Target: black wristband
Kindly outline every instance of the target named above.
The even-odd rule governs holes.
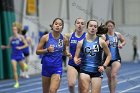
[[[108,67],[104,65],[103,66],[105,70],[106,68]]]

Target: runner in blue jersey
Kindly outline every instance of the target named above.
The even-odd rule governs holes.
[[[28,47],[27,47],[23,49],[23,53],[26,59],[25,60],[27,64],[28,64],[30,52],[29,50],[29,46],[32,44],[32,40],[31,37],[27,36],[26,33],[27,33],[29,28],[27,27],[29,26],[24,26],[24,29],[22,30],[22,34],[27,42],[28,43]]]
[[[51,26],[52,28],[52,32],[51,32],[47,34],[42,36],[38,45],[36,52],[38,54],[44,54],[41,61],[42,65],[42,79],[43,93],[57,93],[57,91],[60,85],[60,82],[61,78],[60,80],[62,73],[62,57],[63,53],[68,56],[72,56],[66,51],[67,39],[64,37],[63,37],[61,33],[63,29],[64,25],[64,23],[62,19],[58,18],[56,18],[53,22]]]
[[[32,39],[28,36],[26,34],[29,28],[27,27],[29,26],[24,26],[24,28],[21,32],[21,33],[24,37],[28,44],[28,47],[27,47],[23,49],[22,49],[25,59],[25,63],[26,61],[27,67],[28,67],[29,60],[30,50],[29,52],[30,49],[29,48],[32,44]],[[27,70],[25,73],[21,72],[21,76],[27,78],[29,78],[28,71],[28,69]]]
[[[87,22],[87,30],[86,37],[82,40],[78,42],[75,55],[74,60],[76,64],[81,64],[80,68],[80,72],[81,88],[81,93],[89,93],[90,85],[91,82],[91,88],[92,92],[90,93],[100,93],[101,87],[102,78],[102,74],[105,68],[108,64],[111,58],[111,54],[108,47],[107,46],[106,42],[101,38],[96,35],[98,26],[98,24],[96,20],[91,20]],[[107,57],[104,64],[102,66],[102,52],[104,51],[106,53]],[[82,58],[79,56],[80,54],[81,51],[83,54]]]
[[[74,59],[76,48],[78,41],[82,40],[85,36],[84,27],[85,29],[85,22],[83,18],[77,18],[75,21],[75,31],[69,34],[66,34],[67,39],[68,37],[69,43],[69,50],[72,55],[72,60],[71,58],[68,62],[67,77],[68,81],[68,85],[70,93],[75,93],[75,87],[77,76],[78,78],[78,88],[80,84],[79,81],[79,77],[80,65],[78,65],[74,63]]]
[[[16,88],[20,87],[19,86],[18,78],[17,69],[17,61],[19,63],[21,68],[23,72],[27,69],[26,68],[25,65],[26,67],[24,60],[24,56],[22,50],[24,48],[28,46],[27,42],[26,41],[23,36],[18,33],[21,31],[21,27],[19,23],[15,22],[15,24],[14,22],[12,28],[13,34],[14,35],[10,37],[9,41],[9,45],[7,46],[0,46],[4,49],[7,48],[11,48],[9,47],[13,48],[10,50],[12,50],[11,57],[11,61],[13,69],[14,74],[14,78],[16,82],[14,86]]]
[[[111,20],[110,20],[108,21],[107,21],[105,25],[106,25],[108,29],[108,33],[106,34],[104,38],[106,40],[106,44],[107,43],[111,53],[112,57],[110,63],[107,68],[106,70],[106,74],[108,78],[108,84],[110,92],[111,93],[115,93],[115,91],[117,84],[117,75],[119,70],[121,66],[121,59],[119,51],[119,48],[122,48],[125,44],[126,43],[123,36],[122,37],[121,33],[117,32],[114,31],[115,26],[115,22]],[[106,58],[106,55],[104,55],[104,58]],[[120,44],[119,42],[120,40]]]

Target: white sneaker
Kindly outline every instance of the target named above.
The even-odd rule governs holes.
[[[30,78],[28,74],[27,75],[26,73],[25,78],[28,78],[26,79]]]
[[[25,77],[25,73],[23,71],[20,76],[21,77],[25,78],[23,77]]]

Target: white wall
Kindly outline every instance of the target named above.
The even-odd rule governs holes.
[[[69,3],[70,1],[69,5],[70,13],[70,26],[73,30],[74,28],[74,23],[77,18],[81,17],[85,19],[86,21],[86,16],[88,15],[89,17],[89,14],[87,14],[87,10],[88,12],[87,7],[87,1],[89,0],[70,0]]]
[[[125,0],[124,4],[125,2],[125,24],[132,24],[130,25],[139,24],[140,26],[140,0]]]
[[[14,6],[16,18],[16,21],[21,22],[22,22],[23,9],[24,4],[23,6],[23,0],[14,0]]]
[[[140,32],[140,26],[121,26],[117,28],[120,30],[118,30],[123,36],[124,34],[124,37],[126,41],[126,46],[123,47],[123,49],[120,49],[120,53],[122,57],[122,61],[131,61],[133,57],[133,45],[132,47],[133,38],[132,40],[133,36],[137,36],[138,50],[140,53],[140,36],[139,38]]]
[[[69,30],[73,30],[74,28],[74,22],[77,17],[81,17],[85,19],[85,20],[89,20],[91,16],[92,15],[93,17],[94,18],[100,21],[106,21],[106,20],[111,18],[111,9],[109,8],[113,7],[110,5],[112,0],[69,0],[69,6],[70,20],[67,20],[67,8],[66,1],[68,0],[40,0],[39,5],[39,22],[41,25],[40,30],[43,31],[47,29],[50,29],[49,25],[51,24],[54,19],[54,18],[59,17],[63,18],[65,22],[65,25],[63,33],[69,32],[68,31],[68,28],[70,28]],[[120,25],[122,26],[116,27],[120,29],[119,31],[124,35],[126,40],[127,44],[120,52],[122,56],[122,60],[127,61],[133,60],[132,59],[133,52],[132,45],[132,36],[137,35],[138,38],[138,47],[140,47],[140,37],[138,37],[138,36],[140,33],[139,31],[140,27],[139,25],[128,25],[130,26],[122,25],[122,24],[125,19],[125,21],[126,23],[130,23],[131,21],[135,16],[132,18],[132,16],[133,14],[130,15],[129,12],[133,12],[131,11],[125,10],[125,12],[127,15],[122,15],[124,14],[122,9],[124,8],[122,4],[122,0],[114,0],[114,17],[116,24],[116,25]],[[15,5],[15,9],[18,11],[22,12],[23,2],[23,0],[13,0],[16,2]],[[132,1],[138,2],[137,3],[137,4],[135,8],[133,7],[133,9],[140,7],[139,6],[139,0],[129,0],[125,5],[125,9],[127,9],[127,8]],[[21,21],[21,14],[17,13],[16,18],[17,20]],[[92,1],[93,3],[93,10],[91,15],[90,10],[90,6]],[[128,0],[123,0],[125,1],[124,3]],[[132,8],[129,8],[129,10],[131,10]],[[127,19],[131,19],[131,20],[126,20]],[[135,6],[134,4],[132,5]],[[129,16],[127,16],[128,14]],[[131,16],[131,18],[129,17]],[[126,18],[124,19],[122,18]],[[139,50],[140,52],[140,49]]]
[[[69,14],[70,19],[67,22],[67,8],[66,1],[68,1],[68,0],[41,0],[39,4],[39,16],[40,24],[50,29],[49,25],[51,24],[54,18],[59,17],[63,18],[65,22],[65,23],[69,25],[70,30],[73,29],[74,29],[74,23],[76,18],[81,17],[85,19],[86,20],[92,19],[91,18],[92,15],[93,19],[95,19],[99,21],[105,22],[108,18],[109,20],[111,16],[111,8],[110,10],[111,6],[109,1],[111,0],[102,1],[104,0],[69,0]],[[90,10],[91,3],[93,3],[92,12]],[[40,28],[42,32],[44,29],[44,28]]]
[[[104,23],[106,20],[111,19],[111,4],[110,4],[112,0],[111,1],[109,0],[92,0],[94,1],[93,4],[93,15],[96,17],[93,17],[99,21]]]
[[[123,7],[122,3],[123,5],[122,0],[114,0],[114,5],[113,9],[114,7],[113,11],[114,19],[117,25],[118,24],[122,24],[124,19],[123,18],[123,13],[124,15],[123,11]]]
[[[140,25],[140,17],[139,19],[140,13],[140,0],[114,0],[114,10],[113,8],[114,12],[114,19],[116,23],[121,25],[122,24],[126,24],[129,25],[127,24],[132,25]]]
[[[59,9],[60,5],[59,7],[60,1],[61,0],[41,0],[39,3],[39,20],[41,25],[45,27],[47,27],[45,28],[42,28],[41,26],[40,30],[42,31],[47,30],[45,29],[48,28],[49,30],[50,28],[50,26],[49,26],[52,22],[54,19],[54,18],[59,17]]]

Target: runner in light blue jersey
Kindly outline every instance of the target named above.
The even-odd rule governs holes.
[[[75,55],[74,60],[76,64],[81,64],[80,68],[80,72],[81,88],[81,93],[89,93],[90,85],[91,82],[91,87],[92,93],[100,93],[101,87],[102,78],[102,74],[105,68],[108,64],[111,58],[111,55],[108,47],[107,46],[106,42],[101,38],[96,35],[98,26],[98,24],[96,20],[91,20],[87,22],[87,31],[86,36],[83,40],[79,41],[77,46]],[[102,52],[104,51],[106,53],[107,57],[104,64],[102,66]],[[82,58],[81,59],[79,55],[81,51],[83,54]]]
[[[107,24],[105,24],[108,29],[108,33],[105,35],[104,39],[108,45],[109,48],[112,56],[110,63],[107,68],[106,71],[106,72],[108,79],[108,84],[110,92],[111,93],[115,93],[116,88],[117,84],[117,75],[119,70],[121,66],[121,59],[119,51],[119,47],[121,49],[125,44],[126,43],[124,38],[121,34],[121,33],[113,31],[115,30],[115,22],[111,20],[109,20],[105,23]],[[106,58],[106,55],[104,55],[104,58]]]

